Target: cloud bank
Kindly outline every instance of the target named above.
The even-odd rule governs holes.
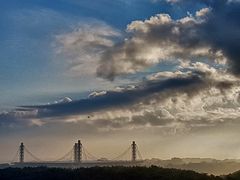
[[[16,124],[18,121],[27,125],[42,125],[53,122],[66,123],[78,123],[87,125],[98,129],[117,129],[153,127],[157,127],[161,129],[176,129],[170,132],[187,131],[196,128],[200,128],[212,126],[223,125],[227,123],[236,123],[240,115],[239,100],[239,95],[240,91],[239,84],[239,79],[223,70],[216,69],[204,63],[197,62],[188,64],[174,72],[164,71],[157,73],[148,76],[146,81],[134,86],[124,87],[110,91],[92,92],[88,98],[76,101],[63,102],[37,106],[26,106],[18,108],[13,112],[2,114],[0,119],[10,119]]]

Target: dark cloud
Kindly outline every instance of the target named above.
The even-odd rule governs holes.
[[[174,78],[166,80],[160,81],[155,81],[147,82],[131,90],[125,90],[120,92],[114,91],[108,91],[106,94],[76,101],[74,101],[67,103],[56,104],[37,106],[24,106],[21,108],[33,109],[37,109],[39,118],[59,116],[64,116],[80,114],[85,114],[97,111],[125,107],[144,100],[149,96],[155,93],[159,93],[167,90],[184,88],[189,86],[200,85],[203,83],[202,79],[198,76],[193,76],[186,78]]]
[[[8,126],[12,124],[16,124],[17,123],[16,118],[11,116],[11,115],[7,113],[3,113],[1,114],[0,115],[0,127]]]
[[[16,127],[23,126],[27,124],[26,119],[30,116],[27,116],[23,118],[22,117],[21,113],[18,112],[20,111],[12,111],[10,112],[5,112],[0,114],[0,127],[6,128],[7,127]]]
[[[213,9],[212,8],[212,13],[208,21],[204,27],[205,30],[206,28],[206,38],[210,41],[208,42],[212,44],[213,48],[220,49],[223,51],[224,55],[228,57],[230,65],[231,65],[232,71],[238,75],[240,72],[240,50],[239,52],[240,46],[240,13],[239,15],[240,9],[240,3],[229,3],[228,4],[226,0],[222,0],[220,1],[213,1],[207,2],[210,4]]]

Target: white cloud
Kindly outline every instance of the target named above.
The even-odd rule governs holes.
[[[54,101],[54,105],[55,104],[67,103],[72,102],[72,99],[68,97],[65,97],[56,101]]]
[[[57,53],[65,57],[65,60],[68,65],[68,75],[73,76],[94,76],[100,58],[105,49],[114,45],[114,37],[120,36],[119,32],[113,28],[101,22],[94,22],[86,24],[88,23],[83,24],[78,27],[72,32],[60,35],[57,36],[57,40],[58,46]]]
[[[182,0],[150,0],[155,3],[156,2],[161,1],[165,1],[169,3],[172,3],[173,4],[178,2]]]
[[[100,77],[111,79],[114,79],[114,77],[122,74],[135,73],[160,62],[164,61],[168,61],[173,59],[178,60],[190,61],[202,58],[211,60],[218,64],[219,63],[224,64],[227,58],[224,55],[221,50],[213,49],[209,42],[202,40],[200,29],[199,27],[206,23],[209,13],[211,12],[210,8],[205,8],[196,12],[196,16],[188,16],[174,21],[169,14],[158,14],[143,21],[132,21],[127,27],[127,32],[129,33],[130,37],[123,42],[107,49],[103,54],[100,65],[97,72]]]
[[[235,3],[236,1],[236,3],[240,2],[240,0],[228,0],[229,3]]]
[[[87,96],[90,98],[91,98],[104,95],[107,94],[107,91],[101,91],[97,92],[95,91],[91,93]]]
[[[209,8],[204,8],[196,12],[196,17],[202,17],[206,16],[210,13],[211,9]]]

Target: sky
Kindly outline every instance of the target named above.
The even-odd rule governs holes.
[[[97,156],[111,158],[120,153],[128,147],[132,140],[136,140],[143,157],[148,158],[195,157],[209,157],[221,159],[234,158],[240,158],[240,142],[239,138],[240,120],[239,76],[240,72],[240,0],[232,0],[114,0],[57,0],[53,1],[45,0],[10,0],[1,2],[0,9],[0,148],[0,162],[9,162],[16,151],[20,142],[24,142],[28,148],[43,159],[55,159],[69,150],[77,139],[81,139],[86,148]]]

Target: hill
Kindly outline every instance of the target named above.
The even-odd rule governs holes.
[[[84,180],[223,180],[222,178],[214,176],[209,176],[205,174],[200,174],[193,171],[186,170],[168,169],[152,166],[150,167],[97,167],[91,168],[69,169],[45,168],[46,167],[32,168],[25,168],[21,169],[17,168],[8,168],[0,170],[0,180],[6,180],[8,179],[13,180],[50,180]]]
[[[240,180],[240,171],[237,171],[237,172],[230,174],[227,176],[226,176],[224,180]]]
[[[167,168],[174,168],[178,169],[191,170],[195,171],[199,173],[204,173],[218,175],[226,175],[237,171],[240,170],[240,162],[239,160],[229,159],[223,160],[219,160],[207,158],[173,158],[168,160],[154,159],[146,160],[144,161],[143,166],[153,166],[151,165]]]

